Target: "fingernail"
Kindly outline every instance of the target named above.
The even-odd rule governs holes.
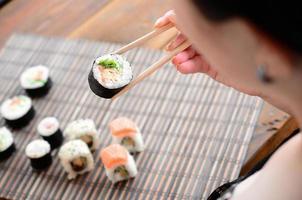
[[[176,61],[175,57],[172,59],[172,63],[175,65],[176,65]]]
[[[172,50],[171,49],[171,44],[168,44],[165,49],[168,51]]]
[[[160,18],[162,17],[158,18],[154,24],[154,28],[155,27],[161,26],[160,25],[162,22],[162,18]]]

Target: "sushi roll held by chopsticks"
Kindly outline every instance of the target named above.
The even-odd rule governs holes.
[[[68,179],[74,179],[77,175],[85,173],[92,170],[94,167],[94,161],[91,153],[87,145],[81,140],[73,140],[64,144],[59,151],[59,155],[60,161],[63,167],[68,174]]]
[[[88,79],[89,85],[91,89],[96,95],[100,97],[109,99],[111,98],[125,87],[133,78],[132,69],[129,62],[120,55],[116,54],[107,54],[96,59],[93,64],[92,68],[89,74]]]
[[[113,144],[109,146],[100,151],[100,157],[105,167],[106,174],[110,180],[114,183],[132,178],[136,176],[137,172],[137,168],[135,162],[133,158],[129,153],[126,148],[118,144]]]
[[[82,141],[86,143],[90,150],[93,151],[98,147],[99,143],[99,138],[95,125],[94,121],[90,119],[79,119],[68,124],[64,131],[64,136],[65,136],[67,140],[81,139]]]
[[[16,149],[15,147],[14,140],[12,134],[6,127],[2,127],[1,129],[0,127],[0,161],[3,160],[4,160],[10,157]]]
[[[121,54],[122,54],[145,43],[145,42],[174,27],[174,26],[171,22],[165,26],[150,32],[130,43],[122,47],[111,54],[106,55],[98,58],[93,62],[93,66],[88,76],[88,79],[90,87],[93,92],[100,97],[106,98],[114,100],[124,94],[136,85],[141,82],[148,77],[161,68],[166,64],[176,55],[191,46],[191,42],[186,41],[172,51],[168,53],[150,66],[146,69],[133,80],[132,79],[132,70],[128,62],[122,59]]]
[[[114,143],[120,144],[121,145],[125,147],[128,151],[132,153],[141,152],[144,150],[144,144],[142,136],[136,124],[131,120],[125,117],[120,117],[115,119],[109,123],[109,127],[113,138]]]
[[[50,89],[52,85],[52,83],[51,79],[49,75],[49,69],[45,66],[39,65],[37,66],[31,67],[27,69],[22,73],[20,77],[20,81],[22,88],[24,88],[27,94],[32,97],[38,97],[46,95]]]
[[[34,108],[33,108],[31,99],[25,96],[20,95],[22,96],[16,96],[3,102],[3,103],[1,107],[1,114],[4,118],[7,124],[8,125],[13,128],[20,128],[26,126],[33,118],[35,114]]]

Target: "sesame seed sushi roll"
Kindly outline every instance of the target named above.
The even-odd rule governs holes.
[[[10,157],[16,149],[15,147],[14,140],[12,134],[6,127],[2,127],[1,129],[0,127],[0,161],[4,160]]]
[[[68,174],[68,179],[74,179],[77,175],[85,173],[94,169],[94,161],[91,153],[87,145],[81,140],[73,140],[64,144],[61,148],[59,152],[59,155],[60,161],[63,167]]]
[[[126,148],[118,144],[113,144],[101,150],[100,157],[105,167],[106,174],[110,180],[114,183],[132,178],[136,176],[137,172],[137,168],[135,162],[133,158],[129,153]]]
[[[34,108],[33,108],[31,99],[25,96],[20,95],[22,96],[16,96],[10,99],[5,100],[2,104],[1,107],[1,114],[5,120],[7,124],[13,128],[20,128],[26,126],[33,118],[35,114]]]
[[[50,145],[47,141],[40,139],[32,141],[28,144],[25,151],[26,155],[30,160],[31,165],[32,167],[33,168],[37,170],[41,170],[46,168],[50,166],[52,162],[51,149]]]
[[[96,59],[94,62],[88,78],[89,85],[91,89],[96,95],[100,97],[109,99],[111,98],[120,91],[128,84],[129,84],[133,77],[132,73],[132,69],[129,62],[120,55],[116,54],[107,54]]]
[[[38,125],[37,129],[40,136],[50,144],[52,150],[58,147],[62,144],[63,140],[63,135],[61,130],[59,126],[59,121],[54,117],[46,117],[48,118],[44,118]]]
[[[20,81],[22,88],[24,88],[28,95],[32,97],[38,97],[46,95],[50,89],[52,85],[52,83],[51,79],[49,75],[49,69],[45,66],[39,65],[27,69],[22,73],[20,77]]]
[[[124,117],[120,117],[120,118],[115,119],[109,123],[109,127],[113,138],[113,142],[121,145],[125,147],[128,151],[132,153],[141,152],[144,150],[144,144],[142,136],[137,126],[133,121],[129,119]]]
[[[91,151],[94,151],[97,147],[99,144],[99,140],[96,128],[94,122],[90,119],[79,119],[68,124],[65,130],[64,131],[64,135],[68,141],[69,140],[80,139],[85,142]]]

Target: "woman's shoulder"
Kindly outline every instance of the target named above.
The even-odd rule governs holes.
[[[290,139],[279,148],[274,153],[266,163],[261,170],[254,175],[253,179],[250,183],[246,185],[244,193],[239,190],[242,186],[243,182],[237,185],[238,190],[234,190],[234,195],[231,200],[244,199],[276,199],[274,200],[283,199],[300,200],[302,195],[301,184],[302,186],[302,136],[300,132]]]

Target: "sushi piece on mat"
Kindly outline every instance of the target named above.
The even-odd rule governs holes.
[[[14,140],[12,134],[6,127],[2,127],[1,129],[0,127],[0,161],[3,160],[4,160],[10,157],[16,149],[15,147]]]
[[[113,138],[113,142],[121,145],[125,147],[129,152],[134,152],[132,153],[138,152],[142,152],[144,149],[144,144],[142,136],[136,124],[131,120],[125,117],[121,117],[116,119],[115,119],[109,123],[109,127]]]
[[[31,165],[34,169],[39,170],[45,169],[46,168],[50,166],[52,162],[51,149],[50,145],[47,141],[40,139],[32,141],[28,144],[25,151],[26,155],[30,160]]]
[[[98,147],[99,143],[99,139],[95,125],[92,119],[79,119],[68,124],[65,130],[64,131],[64,135],[68,141],[69,140],[80,139],[85,142],[91,151],[93,151]]]
[[[66,143],[60,148],[59,155],[60,161],[63,167],[68,174],[68,179],[72,179],[76,177],[77,175],[85,173],[94,169],[94,161],[91,153],[87,145],[81,140],[73,140]]]
[[[27,69],[22,73],[20,77],[20,81],[22,88],[24,88],[28,95],[32,97],[38,97],[46,95],[50,89],[52,85],[52,81],[49,75],[49,69],[45,66],[39,65]]]
[[[132,178],[136,176],[137,172],[137,168],[135,162],[133,158],[129,153],[126,148],[118,144],[113,144],[101,150],[100,155],[100,157],[105,167],[106,174],[110,180],[114,183]]]
[[[120,91],[128,84],[129,84],[133,77],[132,70],[129,62],[124,59],[121,55],[115,54],[107,54],[96,59],[94,62],[88,78],[89,85],[91,89],[97,96],[108,99],[111,98]]]
[[[33,118],[35,114],[35,111],[32,105],[32,102],[30,98],[25,96],[19,95],[21,96],[16,96],[10,99],[5,100],[1,106],[1,114],[5,120],[8,125],[14,128],[20,128],[26,126]]]
[[[48,118],[44,118],[38,125],[37,129],[40,136],[50,144],[52,150],[58,147],[62,144],[63,140],[63,135],[61,130],[59,126],[59,121],[54,117],[46,117]]]

